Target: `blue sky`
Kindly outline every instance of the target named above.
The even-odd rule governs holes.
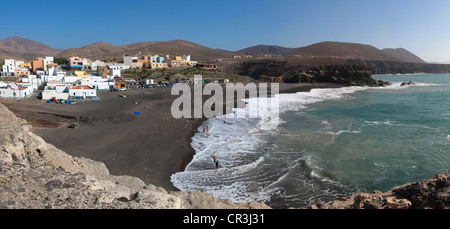
[[[62,49],[85,46],[99,41],[120,45],[146,41],[164,41],[176,39],[183,39],[213,48],[219,48],[233,51],[259,44],[276,45],[288,47],[300,47],[323,41],[337,41],[369,44],[379,48],[405,48],[428,61],[450,61],[450,0],[312,0],[308,1],[294,0],[204,0],[181,1],[177,0],[166,1],[138,0],[119,1],[115,0],[103,1],[99,0],[57,1],[52,0],[40,1],[22,0],[2,3],[0,40],[13,36],[19,36],[38,41],[56,48]]]

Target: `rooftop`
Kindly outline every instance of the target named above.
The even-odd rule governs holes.
[[[91,90],[94,89],[86,85],[80,85],[78,86],[68,86],[69,89],[82,89],[87,90]]]

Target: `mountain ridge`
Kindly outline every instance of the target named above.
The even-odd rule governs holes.
[[[288,53],[295,50],[297,48],[288,48],[280,46],[274,45],[255,45],[257,46],[253,46],[236,51],[234,53],[238,55],[249,55],[258,56],[271,55],[280,56]]]
[[[116,45],[100,41],[78,48],[60,49],[56,49],[42,43],[16,36],[0,40],[0,59],[12,58],[29,60],[39,56],[52,56],[66,58],[73,56],[87,57],[91,59],[114,60],[121,60],[123,55],[158,55],[162,56],[167,55],[191,55],[191,59],[201,61],[209,61],[226,58],[232,58],[237,55],[252,55],[256,57],[268,55],[275,56],[305,56],[328,57],[348,59],[375,60],[401,62],[427,63],[419,57],[407,50],[402,48],[398,49],[386,49],[380,50],[373,46],[364,44],[329,41],[316,43],[308,46],[297,48],[290,48],[274,45],[257,45],[235,51],[231,51],[220,49],[214,49],[188,41],[179,39],[167,41],[140,42],[123,45]]]
[[[385,48],[387,49],[382,49],[381,51],[399,59],[405,61],[403,62],[412,63],[428,63],[416,55],[409,51],[403,48],[399,48],[395,49],[391,48]]]
[[[307,56],[326,57],[330,57],[348,59],[377,60],[400,61],[401,60],[386,53],[371,45],[355,43],[340,42],[332,41],[326,41],[317,43],[307,46],[296,49],[293,51],[286,54],[288,56]]]
[[[10,37],[0,41],[0,57],[2,59],[12,58],[23,59],[32,59],[39,56],[53,56],[59,53],[61,50],[54,48],[39,42],[17,36],[13,36],[15,37]]]

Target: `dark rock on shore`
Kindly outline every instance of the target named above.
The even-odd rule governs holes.
[[[369,86],[376,87],[389,85],[388,82],[377,81],[371,77],[372,71],[368,66],[363,63],[351,63],[335,59],[319,59],[304,61],[305,60],[287,59],[262,59],[240,62],[233,65],[227,66],[226,71],[236,74],[249,76],[257,80],[261,80],[290,83],[334,83],[346,86]]]
[[[310,206],[309,209],[450,209],[450,170],[449,172],[438,175],[430,179],[412,183],[410,183],[395,187],[387,192],[383,193],[379,191],[374,191],[371,193],[356,193],[330,203],[321,202]]]
[[[410,81],[408,82],[404,82],[400,85],[402,86],[413,85],[417,83]]]
[[[289,83],[296,83],[300,82],[309,83],[336,83],[341,85],[350,86],[372,86],[370,87],[386,86],[391,85],[387,82],[381,81],[377,81],[371,77],[371,73],[370,69],[363,67],[359,66],[343,65],[323,65],[318,67],[314,67],[310,70],[306,70],[301,72],[290,72],[283,74],[282,78],[284,82]]]

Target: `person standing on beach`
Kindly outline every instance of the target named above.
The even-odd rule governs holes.
[[[214,164],[216,168],[217,171],[219,167],[219,163],[216,157],[217,156],[213,156]]]

